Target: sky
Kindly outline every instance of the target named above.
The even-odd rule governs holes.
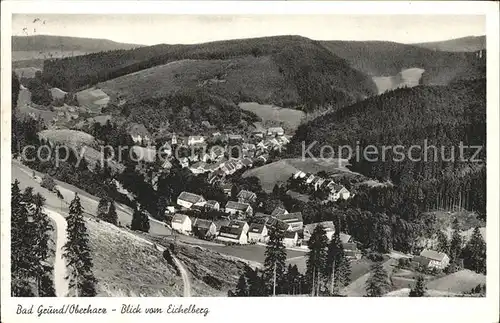
[[[12,35],[55,35],[92,38],[102,38],[120,42],[147,45],[163,43],[172,44],[189,44],[220,40],[282,35],[299,35],[317,40],[383,40],[404,43],[412,43],[444,40],[468,36],[486,35],[485,17],[474,15],[244,15],[229,15],[225,16],[203,15],[82,15],[78,14],[38,15],[15,14],[12,18]],[[40,21],[32,22],[39,17]]]

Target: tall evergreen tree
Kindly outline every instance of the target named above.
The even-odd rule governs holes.
[[[109,209],[105,219],[105,221],[115,225],[119,224],[118,223],[118,218],[116,210],[115,202],[114,201],[110,201]]]
[[[102,220],[105,220],[107,216],[108,211],[110,202],[108,198],[101,198],[99,201],[97,209],[97,217]],[[100,163],[96,163],[97,166]]]
[[[409,296],[412,297],[421,297],[425,296],[426,288],[425,284],[425,280],[423,276],[421,275],[420,274],[417,278],[416,284],[415,285],[410,291]]]
[[[322,225],[318,225],[314,230],[307,244],[309,249],[306,262],[307,267],[306,274],[308,284],[313,295],[318,294],[319,288],[323,283],[323,278],[321,274],[325,272],[325,267],[326,263],[328,239],[326,235],[326,232]]]
[[[279,293],[283,293],[283,285],[285,281],[286,261],[286,252],[284,244],[283,245],[284,232],[276,229],[271,229],[265,252],[264,271],[264,275],[268,293],[272,295],[274,292]]]
[[[296,264],[292,266],[291,263],[288,267],[287,272],[287,285],[286,283],[287,289],[287,293],[293,295],[300,293],[301,277],[300,273]]]
[[[149,232],[150,227],[149,218],[145,212],[140,208],[136,208],[134,211],[133,216],[131,223],[131,229],[133,230],[145,232]]]
[[[238,281],[236,288],[235,296],[246,297],[244,296],[249,296],[247,282],[244,274],[241,274]]]
[[[453,229],[453,231],[452,238],[450,244],[450,263],[456,265],[458,264],[459,257],[460,257],[462,249],[462,238],[460,234],[460,229],[459,224],[457,219],[455,219],[452,225]]]
[[[482,273],[486,274],[486,245],[484,240],[481,234],[479,227],[476,227],[469,241],[465,247],[463,251],[464,267],[473,270],[478,273]]]
[[[75,197],[72,201],[69,208],[69,215],[67,219],[67,234],[68,238],[67,242],[64,246],[64,255],[69,271],[68,277],[70,281],[69,287],[75,289],[75,295],[81,297],[97,296],[96,287],[97,281],[92,272],[93,265],[90,250],[87,230],[83,216],[83,209],[81,205],[79,196],[75,192]]]
[[[342,243],[338,234],[336,233],[331,241],[328,246],[327,258],[325,268],[323,275],[330,280],[330,293],[335,294],[338,290],[338,288],[348,285],[350,283],[350,279],[351,269],[349,261],[345,255]]]
[[[379,297],[384,295],[388,290],[390,286],[388,274],[383,267],[382,263],[378,262],[372,265],[370,269],[370,275],[366,283],[367,296],[374,297]]]

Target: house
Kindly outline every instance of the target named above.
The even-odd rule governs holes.
[[[282,127],[270,127],[269,129],[268,127],[267,134],[269,136],[282,136],[284,135],[284,131]]]
[[[341,232],[340,234],[339,232],[339,238],[342,243],[347,243],[351,242],[352,238],[350,235],[346,234]]]
[[[205,142],[205,138],[202,136],[189,136],[188,139],[187,144],[190,146],[203,144]]]
[[[306,173],[302,171],[300,171],[300,170],[296,172],[293,176],[294,179],[303,178],[306,176]]]
[[[192,222],[188,215],[176,213],[173,217],[171,223],[172,229],[178,232],[185,234],[189,234],[192,230]]]
[[[223,218],[221,219],[215,220],[214,223],[216,226],[216,230],[217,236],[219,233],[221,228],[229,225],[230,221],[228,218]]]
[[[207,202],[206,200],[205,207],[208,209],[219,210],[220,208],[220,203],[218,201],[212,200],[208,200]]]
[[[314,230],[318,225],[321,225],[324,229],[326,233],[328,240],[331,240],[335,231],[335,227],[333,223],[333,221],[322,221],[324,222],[313,223],[305,225],[303,229],[304,236],[303,241],[308,241]]]
[[[230,175],[237,171],[235,164],[230,161],[227,161],[222,165],[220,169],[227,175]]]
[[[292,213],[287,213],[276,216],[276,218],[282,221],[288,225],[289,226],[287,231],[298,231],[303,229],[303,220],[302,213],[300,212],[294,212]]]
[[[207,153],[204,153],[201,157],[200,159],[202,160],[200,161],[207,162],[210,160],[211,160],[211,156]]]
[[[252,133],[254,137],[259,138],[263,138],[264,134],[266,133],[266,129],[263,127],[261,122],[254,122],[253,125]]]
[[[252,167],[253,165],[253,161],[249,158],[245,158],[241,160],[242,165],[245,167]]]
[[[248,238],[247,233],[248,235],[249,226],[246,222],[242,221],[238,221],[232,220],[229,224],[220,228],[217,238],[218,241],[239,244],[248,244]]]
[[[269,240],[268,233],[268,229],[266,225],[261,223],[252,223],[249,228],[248,233],[248,241],[251,242],[258,242],[265,243]]]
[[[232,144],[230,143],[234,144],[239,143],[243,141],[243,137],[241,135],[237,134],[229,134],[228,137],[229,143]]]
[[[280,136],[278,139],[278,140],[282,145],[286,145],[286,144],[290,143],[290,139],[286,136]]]
[[[210,239],[215,237],[217,233],[217,229],[215,223],[212,221],[203,219],[195,218],[192,225],[192,230],[194,235],[200,238],[206,239]]]
[[[171,143],[172,145],[176,145],[178,144],[177,135],[174,133],[173,132],[171,139]]]
[[[225,212],[234,215],[238,214],[251,216],[253,212],[253,210],[251,206],[247,203],[243,203],[232,201],[228,201],[225,207]]]
[[[342,244],[344,251],[345,256],[349,259],[359,259],[362,257],[362,253],[361,252],[358,248],[356,243],[342,243]]]
[[[219,132],[215,132],[211,134],[213,135],[212,136],[215,138],[216,137],[220,137],[221,135],[221,133]]]
[[[314,181],[315,177],[313,174],[310,174],[308,178],[306,180],[306,184],[310,184]]]
[[[317,178],[317,179],[314,183],[314,188],[316,191],[321,188],[324,183],[325,183],[325,179],[321,178]]]
[[[328,199],[330,201],[336,201],[340,199],[345,199],[343,200],[349,199],[350,195],[350,192],[343,186],[335,183],[333,186],[333,187],[329,194]]]
[[[127,130],[132,139],[134,143],[139,144],[147,143],[150,141],[151,135],[143,124],[141,124],[134,123],[129,125]]]
[[[172,164],[169,160],[165,159],[163,163],[162,164],[162,168],[167,169],[173,168],[172,167],[173,165]]]
[[[237,196],[238,202],[243,203],[252,203],[256,202],[257,197],[255,193],[247,190],[241,190],[238,194]]]
[[[296,231],[286,231],[283,240],[283,244],[288,248],[296,246],[298,241],[298,232]]]
[[[448,255],[444,253],[435,251],[434,250],[424,249],[420,254],[420,256],[414,257],[414,261],[416,261],[423,266],[430,268],[443,269],[447,267],[450,261],[450,259]]]
[[[191,172],[194,174],[201,174],[207,172],[208,170],[206,169],[207,165],[205,162],[204,162],[201,161],[194,164],[190,167]]]
[[[288,211],[285,209],[281,207],[276,207],[271,214],[271,217],[278,217],[285,214],[288,214]]]
[[[221,186],[221,187],[225,194],[229,196],[231,195],[232,188],[232,184],[230,183],[226,183]]]
[[[189,161],[190,161],[194,163],[194,162],[198,162],[199,160],[199,156],[195,154],[192,154],[188,157]]]
[[[184,191],[178,196],[177,200],[177,204],[184,208],[189,209],[194,205],[196,204],[200,205],[206,202],[203,196]]]
[[[181,159],[180,157],[179,162],[182,168],[190,167],[189,166],[189,162],[188,158],[184,157],[182,158]]]
[[[167,214],[173,214],[177,211],[176,210],[175,206],[167,206],[165,212]]]

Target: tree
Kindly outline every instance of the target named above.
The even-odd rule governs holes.
[[[97,209],[97,217],[102,220],[105,220],[106,217],[108,212],[110,202],[108,198],[101,198],[99,201]]]
[[[241,275],[240,275],[236,288],[235,296],[241,296],[239,297],[249,296],[247,282],[244,274],[243,274]]]
[[[461,253],[462,247],[462,238],[460,234],[458,221],[459,220],[455,219],[452,225],[454,230],[452,236],[452,238],[450,244],[450,264],[452,264],[457,265]]]
[[[425,296],[426,288],[425,284],[425,280],[423,276],[421,275],[420,274],[417,278],[417,280],[415,285],[411,290],[409,294],[410,297],[421,297]]]
[[[118,223],[118,218],[114,201],[110,201],[109,209],[107,214],[104,220],[112,224],[117,225]]]
[[[248,266],[245,267],[245,272],[244,274],[247,280],[248,288],[248,296],[267,296],[266,290],[264,282],[263,275],[259,275],[259,271],[260,270],[256,269],[255,270]]]
[[[330,283],[330,293],[335,295],[335,291],[340,287],[348,285],[350,282],[350,278],[351,270],[349,261],[345,255],[342,243],[338,234],[335,234],[328,246],[327,256],[325,268],[323,275],[326,277],[329,277]]]
[[[377,262],[372,265],[370,269],[370,275],[366,283],[367,296],[374,297],[379,297],[385,294],[388,290],[390,285],[388,275],[381,262]]]
[[[327,253],[327,249],[328,241],[325,230],[322,225],[315,226],[315,228],[307,244],[309,249],[307,256],[306,265],[307,265],[306,276],[313,295],[317,295],[319,290],[322,283],[321,274],[325,272],[325,268]]]
[[[97,295],[96,288],[97,280],[94,276],[92,271],[93,265],[90,252],[89,241],[87,230],[83,216],[83,209],[81,205],[79,196],[75,192],[75,197],[70,204],[69,209],[69,215],[67,219],[67,243],[63,246],[64,252],[63,257],[65,258],[69,272],[68,277],[70,281],[68,286],[75,289],[75,296],[82,297],[92,297]]]
[[[283,284],[285,280],[285,273],[286,251],[283,242],[284,234],[282,231],[275,229],[271,229],[265,252],[264,269],[264,275],[266,284],[269,294],[281,293]]]
[[[145,212],[141,209],[137,207],[134,211],[133,216],[131,223],[131,229],[133,230],[145,232],[149,232],[150,227],[149,218]]]
[[[473,270],[478,273],[486,274],[486,245],[484,240],[481,234],[479,227],[476,227],[469,241],[465,247],[463,251],[464,267]]]

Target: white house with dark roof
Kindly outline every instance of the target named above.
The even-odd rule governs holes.
[[[257,197],[255,193],[247,190],[241,190],[238,194],[237,196],[238,202],[243,203],[253,203],[256,201]]]
[[[305,225],[304,224],[303,232],[304,236],[303,241],[308,241],[314,230],[318,225],[321,225],[324,229],[326,233],[328,240],[331,240],[335,232],[335,227],[333,223],[333,221],[324,221],[322,222],[313,223]]]
[[[310,184],[314,181],[315,177],[313,174],[311,174],[307,177],[306,182],[306,184]]]
[[[424,249],[420,254],[420,256],[414,257],[414,261],[416,261],[422,265],[429,268],[443,269],[447,267],[450,261],[450,259],[448,255],[444,253],[428,249]]]
[[[268,233],[268,229],[266,225],[261,223],[253,223],[249,226],[248,235],[248,241],[251,242],[260,242],[265,243],[269,240]]]
[[[232,201],[228,201],[225,207],[225,212],[234,215],[239,214],[243,215],[247,215],[249,216],[253,214],[253,210],[251,206],[247,203],[243,203]]]
[[[201,205],[207,202],[204,200],[203,196],[184,191],[178,196],[177,200],[177,204],[182,207],[188,209],[190,209],[194,204]]]
[[[288,214],[288,212],[285,208],[279,207],[277,207],[272,211],[271,215],[272,217],[276,217],[286,214]]]
[[[267,134],[269,136],[283,136],[284,134],[284,129],[281,127],[270,127],[269,129],[268,127]]]
[[[296,231],[286,231],[283,240],[283,244],[288,248],[294,247],[297,245],[298,239],[298,232]]]
[[[248,244],[248,233],[249,227],[248,223],[243,221],[239,221],[231,220],[229,224],[220,228],[218,235],[216,239],[222,242],[240,244]]]
[[[276,216],[276,218],[282,221],[288,225],[289,226],[287,231],[299,231],[303,229],[303,217],[301,212],[294,212],[292,213],[286,213],[279,215]]]
[[[171,223],[172,229],[181,233],[185,234],[189,234],[192,230],[192,222],[188,215],[176,213],[173,217]]]
[[[193,222],[192,227],[193,234],[197,236],[198,237],[206,239],[214,238],[215,237],[217,233],[217,229],[215,223],[212,221],[204,219],[195,218]]]

